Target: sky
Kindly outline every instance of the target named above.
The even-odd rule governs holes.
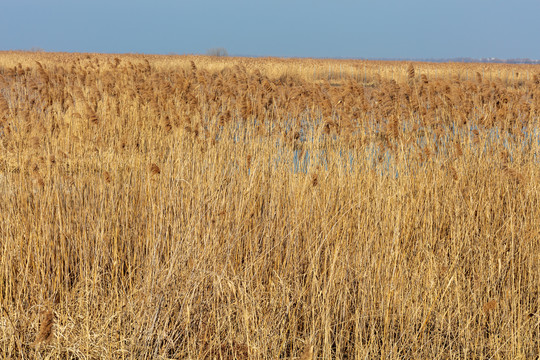
[[[483,58],[493,57],[502,59],[519,58],[540,59],[540,0],[407,0],[381,0],[363,1],[341,0],[248,0],[151,0],[0,0],[0,50],[27,50],[38,48],[46,51],[79,52],[168,54],[206,54],[210,49],[225,48],[230,55],[255,56],[384,59],[435,59],[460,57]]]

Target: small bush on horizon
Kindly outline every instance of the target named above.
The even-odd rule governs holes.
[[[213,48],[208,50],[207,53],[208,56],[212,56],[223,57],[228,56],[228,53],[226,49],[221,47],[219,48]]]

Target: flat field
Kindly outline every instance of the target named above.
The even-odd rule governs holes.
[[[333,359],[537,359],[540,351],[540,67],[532,65],[407,63],[374,61],[0,52],[0,358],[51,359]]]

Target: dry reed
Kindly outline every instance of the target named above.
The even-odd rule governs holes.
[[[405,63],[343,60],[218,58],[212,57],[1,52],[0,65],[0,304],[4,310],[0,322],[0,358],[29,358],[41,355],[53,358],[339,358],[538,358],[538,331],[540,200],[537,132],[539,115],[538,67],[515,65]],[[28,318],[45,298],[56,298],[55,309],[43,313],[36,336]],[[49,344],[40,351],[26,345],[34,341]]]

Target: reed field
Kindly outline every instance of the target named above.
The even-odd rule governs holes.
[[[540,65],[469,64],[298,59],[0,52],[0,358],[34,359],[538,359],[540,351]]]

